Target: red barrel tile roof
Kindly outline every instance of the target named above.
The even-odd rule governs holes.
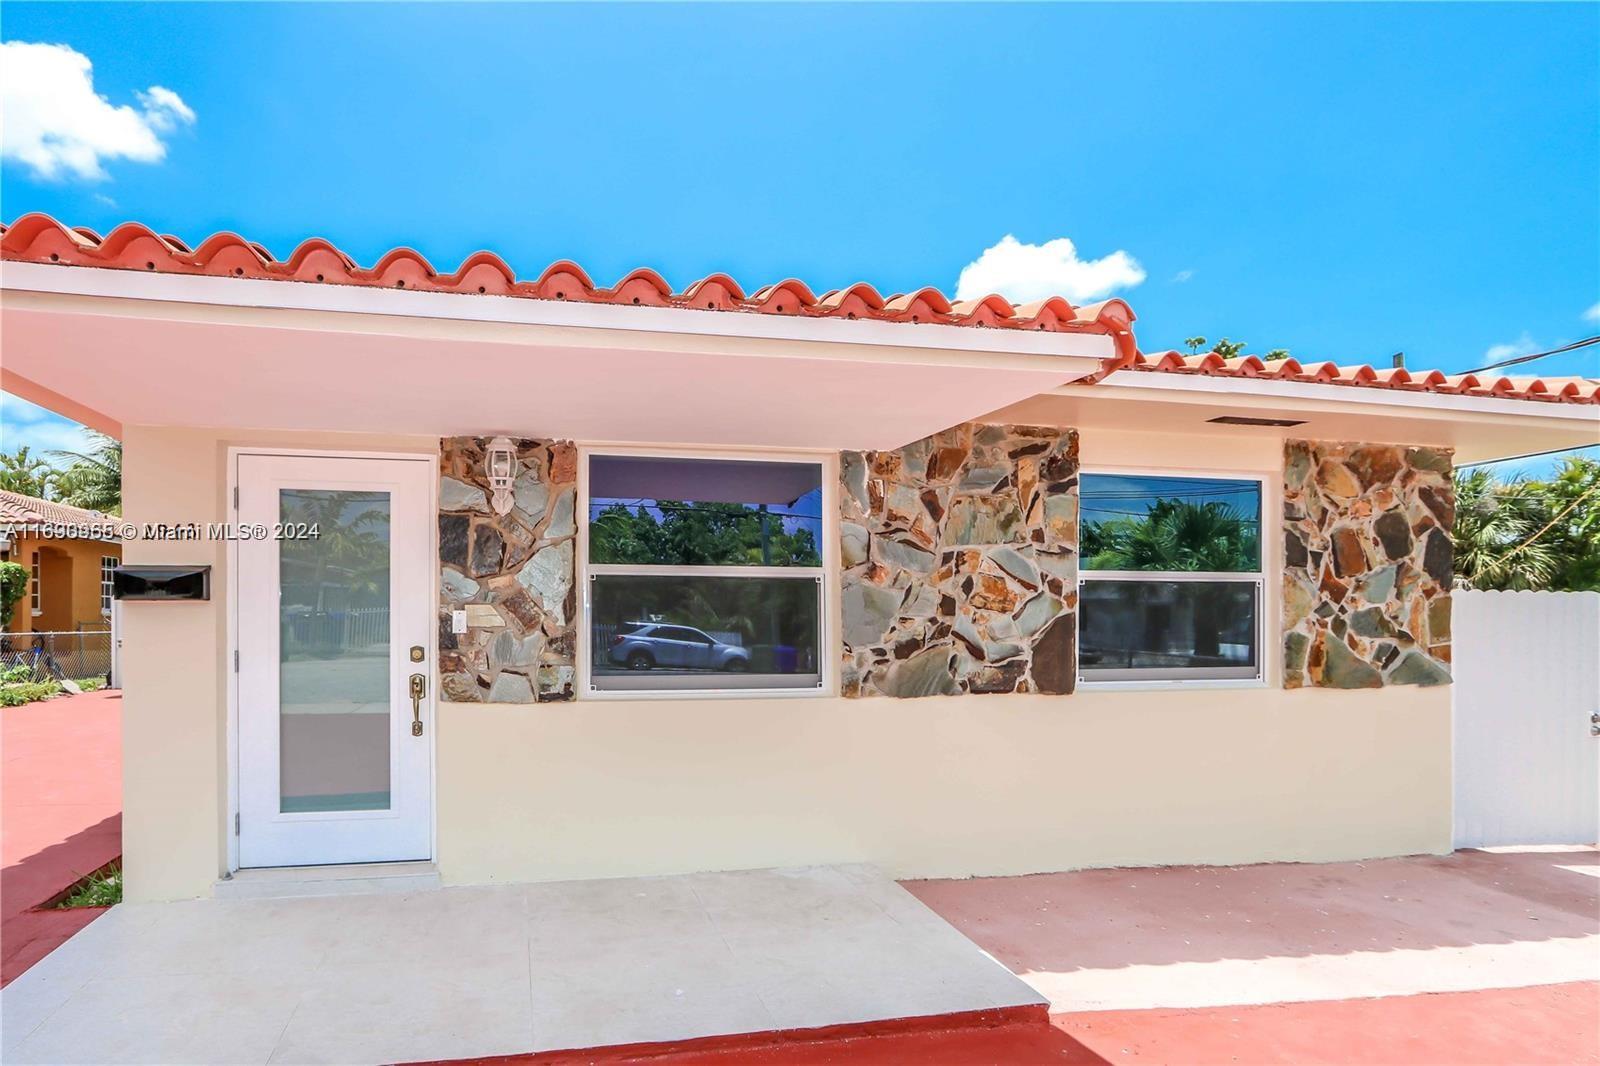
[[[231,233],[216,233],[192,249],[176,236],[158,234],[137,222],[124,223],[104,236],[86,228],[69,228],[46,214],[27,214],[0,230],[0,258],[7,260],[162,272],[509,296],[600,303],[1011,329],[1083,333],[1111,336],[1118,354],[1105,369],[1129,364],[1138,351],[1131,327],[1136,315],[1122,299],[1111,299],[1077,307],[1060,297],[1016,305],[997,295],[953,304],[934,288],[884,296],[865,282],[817,295],[800,280],[787,279],[748,293],[728,274],[710,274],[677,293],[655,270],[637,269],[609,288],[597,286],[579,264],[565,260],[555,262],[534,279],[520,279],[501,257],[485,250],[467,257],[453,273],[440,273],[420,254],[406,247],[389,251],[372,268],[363,268],[329,241],[317,237],[301,243],[287,259],[277,259],[263,246]]]
[[[0,259],[145,271],[496,295],[584,302],[979,327],[1086,333],[1111,336],[1118,352],[1086,385],[1124,367],[1156,372],[1327,383],[1363,387],[1600,405],[1600,381],[1578,377],[1511,377],[1462,375],[1280,360],[1269,363],[1253,356],[1227,360],[1213,353],[1189,356],[1176,352],[1140,353],[1131,327],[1136,316],[1126,302],[1116,298],[1076,307],[1061,296],[1018,305],[995,293],[978,300],[952,302],[934,287],[885,297],[865,282],[817,295],[803,282],[790,278],[748,293],[728,274],[710,274],[677,293],[655,270],[637,269],[609,288],[597,286],[578,264],[562,259],[533,279],[520,279],[501,257],[483,250],[466,258],[454,272],[441,274],[420,254],[408,248],[395,248],[365,269],[329,241],[315,237],[301,243],[287,259],[277,259],[263,246],[231,233],[215,233],[195,247],[134,222],[121,224],[104,237],[90,229],[69,227],[44,214],[33,213],[0,227]]]
[[[1339,365],[1332,362],[1300,362],[1292,358],[1269,361],[1253,356],[1226,359],[1215,353],[1188,355],[1174,351],[1137,354],[1130,366],[1133,370],[1164,373],[1318,383],[1404,391],[1589,404],[1600,404],[1600,380],[1574,376],[1535,377],[1462,374],[1450,376],[1436,370],[1408,370],[1404,368],[1375,368],[1367,364]]]
[[[103,513],[46,500],[7,490],[0,490],[0,526],[49,526],[54,527],[99,525],[117,520]]]

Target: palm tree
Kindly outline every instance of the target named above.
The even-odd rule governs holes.
[[[22,445],[12,454],[0,453],[0,488],[38,498],[49,499],[50,490],[59,472],[44,459],[31,454],[28,445]]]
[[[326,595],[331,584],[348,591],[353,600],[373,599],[386,592],[389,567],[389,510],[368,493],[312,490],[304,493],[285,494],[282,507],[282,521],[316,528],[316,536],[285,540],[280,550],[285,567],[292,564],[310,568],[309,590],[315,597],[315,609],[320,615],[326,611]]]
[[[1179,499],[1160,499],[1143,516],[1084,523],[1081,550],[1089,569],[1167,572],[1238,572],[1255,570],[1259,563],[1259,534],[1255,523],[1221,500],[1202,503]],[[1193,603],[1195,653],[1202,656],[1218,655],[1227,605],[1211,590],[1196,587]]]
[[[1470,588],[1530,590],[1546,588],[1560,563],[1550,541],[1536,536],[1550,521],[1548,501],[1538,485],[1518,476],[1499,482],[1490,470],[1482,467],[1456,473],[1456,523],[1453,532],[1455,577]]]
[[[1256,570],[1259,552],[1256,524],[1222,501],[1200,503],[1178,499],[1160,499],[1143,516],[1085,523],[1082,550],[1089,568],[1106,570],[1239,572]]]
[[[56,478],[58,493],[63,503],[111,514],[121,514],[122,458],[122,443],[107,435],[90,431],[90,449],[86,452],[59,451],[51,452],[55,458],[69,460],[69,465]]]

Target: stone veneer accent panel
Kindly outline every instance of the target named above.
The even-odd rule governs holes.
[[[907,697],[961,693],[1072,692],[1076,674],[1078,446],[1076,431],[1053,428],[964,424],[895,451],[842,454],[843,695]]]
[[[1290,440],[1285,444],[1284,687],[1358,688],[1400,684],[1432,685],[1450,683],[1453,499],[1452,452],[1446,449]]]
[[[573,698],[577,451],[571,442],[516,440],[519,475],[514,484],[515,506],[504,516],[495,515],[489,505],[490,490],[484,472],[484,453],[489,438],[465,437],[442,440],[439,529],[441,584],[439,655],[442,696],[447,700],[521,703]],[[468,609],[469,631],[461,636],[451,633],[451,611]]]

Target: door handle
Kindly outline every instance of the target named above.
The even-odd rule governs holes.
[[[426,694],[426,678],[424,674],[417,673],[409,676],[409,694],[411,699],[413,711],[413,722],[411,728],[411,734],[415,737],[423,736],[423,725],[420,712],[421,708],[421,703]]]

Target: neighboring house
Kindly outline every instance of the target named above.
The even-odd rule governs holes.
[[[29,214],[0,236],[5,389],[124,440],[126,517],[176,533],[127,543],[128,565],[210,566],[210,599],[123,603],[126,896],[130,900],[199,896],[240,867],[431,860],[447,883],[570,878],[867,860],[898,876],[1008,874],[1087,866],[1340,859],[1450,850],[1452,465],[1600,442],[1600,384],[1139,352],[1126,303],[948,301],[933,289],[884,297],[865,284],[819,295],[792,279],[748,293],[721,274],[676,291],[647,269],[602,289],[570,262],[524,280],[487,252],[444,274],[404,248],[363,269],[327,241],[308,241],[284,261],[230,233],[191,246],[131,223],[104,237]],[[616,662],[606,649],[647,625],[652,639]]]
[[[121,558],[122,548],[116,536],[116,517],[0,489],[0,558],[28,567],[30,575],[26,596],[16,604],[7,633],[65,632],[106,629],[111,621],[111,574]]]

